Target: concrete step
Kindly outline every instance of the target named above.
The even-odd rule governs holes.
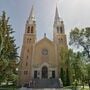
[[[62,87],[60,84],[59,80],[57,79],[33,79],[32,82],[33,83],[29,86],[32,88],[58,88]]]

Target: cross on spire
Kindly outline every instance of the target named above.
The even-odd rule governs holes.
[[[46,33],[44,33],[44,37],[46,37]]]

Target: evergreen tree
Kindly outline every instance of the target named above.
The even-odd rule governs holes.
[[[65,82],[66,84],[65,79],[66,79],[65,76],[65,72],[63,68],[61,68],[60,77],[62,81],[64,86],[65,86]]]
[[[70,78],[68,68],[66,70],[66,86],[70,86]]]
[[[11,25],[7,24],[9,23],[9,17],[6,17],[6,12],[5,14],[4,10],[0,18],[0,82],[6,81],[7,83],[9,80],[11,81],[13,80],[13,78],[11,77],[15,76],[16,66],[16,62],[18,54],[17,53],[17,49],[19,48],[16,47],[15,40],[12,34],[14,33],[13,28],[12,30]],[[11,79],[12,78],[12,80],[10,80]]]

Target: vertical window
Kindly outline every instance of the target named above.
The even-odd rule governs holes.
[[[31,38],[29,39],[28,37],[27,42],[27,43],[31,43]]]
[[[28,27],[27,33],[30,33],[30,27]]]
[[[31,33],[33,33],[33,25],[31,28]]]
[[[59,27],[57,27],[57,33],[59,33]]]
[[[28,55],[27,58],[28,60]]]
[[[52,78],[55,78],[55,71],[52,71]]]
[[[27,44],[29,41],[29,39],[27,39]]]
[[[34,78],[37,78],[37,71],[34,71]]]
[[[63,39],[61,37],[61,43],[63,43]]]
[[[29,40],[29,43],[31,43],[31,37]]]
[[[27,75],[28,73],[28,71],[24,71],[24,75]]]
[[[60,28],[60,32],[63,33],[63,30],[61,26]]]
[[[61,42],[59,37],[58,42],[60,43]]]

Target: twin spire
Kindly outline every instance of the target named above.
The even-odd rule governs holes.
[[[32,6],[29,18],[28,19],[29,23],[31,21],[36,21],[34,9],[34,6]],[[57,6],[56,5],[56,9],[55,16],[54,23],[58,21],[60,21],[60,19]]]
[[[36,21],[34,9],[34,6],[32,6],[30,14],[28,20],[28,22]]]
[[[60,21],[60,19],[57,6],[56,5],[56,9],[55,16],[54,23]]]

